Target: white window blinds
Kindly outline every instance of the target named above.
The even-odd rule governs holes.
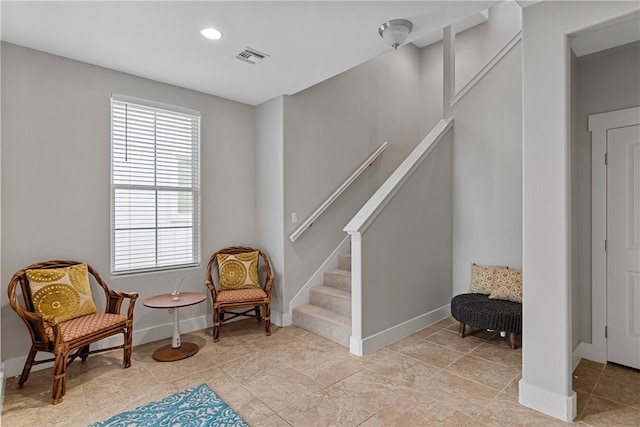
[[[112,222],[111,267],[113,273],[126,273],[158,270],[198,265],[200,261],[200,118],[199,113],[166,106],[161,107],[144,101],[132,102],[130,98],[113,95],[111,101],[111,178],[111,214]]]

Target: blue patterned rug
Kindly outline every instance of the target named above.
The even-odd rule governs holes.
[[[163,426],[170,427],[213,426],[236,427],[249,427],[246,422],[204,383],[196,387],[169,396],[157,402],[153,402],[130,411],[124,412],[103,422],[93,423],[88,427],[142,427]]]

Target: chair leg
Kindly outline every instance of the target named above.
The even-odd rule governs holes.
[[[258,324],[261,320],[260,311],[260,306],[255,306],[254,308],[255,312],[255,316],[258,321]]]
[[[510,345],[511,349],[516,349],[517,347],[516,337],[516,333],[515,332],[511,332],[509,333],[509,337]]]
[[[267,336],[271,336],[271,331],[270,310],[270,304],[265,304],[264,307],[265,312],[264,316],[265,324],[265,331]]]
[[[78,353],[80,358],[83,362],[88,358],[90,345],[87,345],[80,348]]]
[[[62,353],[57,353],[54,363],[54,376],[52,394],[53,404],[55,405],[61,402],[65,393],[66,385],[66,355]]]
[[[220,311],[218,308],[214,308],[213,313],[213,341],[216,342],[219,340],[220,318]]]
[[[29,376],[31,368],[33,365],[37,351],[35,348],[31,347],[31,349],[25,362],[24,368],[18,381],[18,386],[21,387],[27,380]]]
[[[133,327],[129,326],[125,328],[124,337],[123,360],[123,367],[128,369],[131,365],[132,347],[132,328]]]
[[[464,323],[460,322],[459,331],[459,337],[464,338],[465,336],[466,329],[466,325]]]

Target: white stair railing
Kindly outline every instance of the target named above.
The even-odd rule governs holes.
[[[362,233],[381,211],[415,169],[436,145],[453,125],[452,119],[442,119],[414,150],[401,164],[374,194],[348,224],[344,227],[344,231],[352,235],[356,233]]]

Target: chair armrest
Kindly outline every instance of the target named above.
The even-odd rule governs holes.
[[[120,314],[122,305],[125,299],[129,299],[127,314],[127,318],[132,319],[133,317],[133,313],[135,302],[138,297],[138,293],[135,292],[129,293],[117,291],[110,289],[105,289],[105,294],[107,301],[105,313]]]
[[[212,300],[215,302],[217,295],[217,291],[214,285],[211,281],[207,280],[205,284],[210,291],[212,296]]]
[[[55,316],[50,316],[44,315],[34,312],[29,312],[24,310],[19,314],[23,319],[31,324],[36,327],[41,326],[44,331],[44,327],[52,327],[58,323],[55,318]]]
[[[19,314],[32,333],[34,340],[44,343],[50,342],[49,341],[46,331],[47,328],[52,328],[54,332],[54,337],[60,335],[59,325],[54,316],[46,316],[38,313],[21,310]]]
[[[265,284],[264,290],[268,297],[269,296],[270,298],[270,295],[274,280],[274,278],[273,276],[268,278]]]

